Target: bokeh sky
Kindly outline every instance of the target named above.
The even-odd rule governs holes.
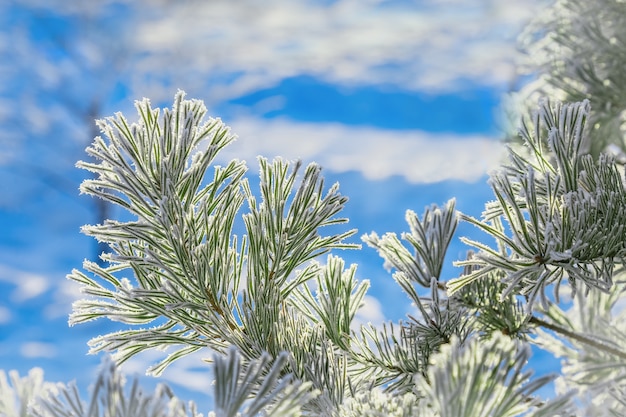
[[[426,206],[456,197],[458,210],[480,216],[484,202],[491,198],[486,173],[497,166],[503,155],[501,108],[503,94],[519,87],[517,35],[547,1],[477,0],[238,0],[136,0],[19,0],[0,0],[0,369],[17,369],[22,375],[35,365],[44,369],[48,381],[77,381],[84,389],[93,378],[101,358],[86,355],[89,338],[122,327],[103,321],[67,328],[71,302],[81,296],[64,275],[98,254],[94,242],[78,233],[81,225],[100,221],[97,206],[90,198],[78,195],[78,186],[86,174],[73,167],[97,132],[92,120],[121,111],[134,121],[133,101],[148,96],[157,107],[169,106],[178,88],[186,91],[188,98],[204,99],[211,116],[221,117],[240,138],[217,159],[246,159],[254,178],[257,155],[319,162],[324,168],[328,184],[338,181],[350,201],[344,214],[359,231],[354,241],[364,233],[402,232],[407,229],[403,216],[408,208],[421,214]],[[365,247],[360,251],[338,253],[349,263],[359,263],[358,278],[371,280],[372,287],[358,319],[363,322],[397,321],[414,310],[374,250]],[[200,400],[209,387],[210,375],[199,358],[209,356],[206,352],[179,362],[162,376],[183,398]],[[132,359],[124,368],[128,374],[142,373],[160,354]],[[450,262],[463,257],[466,249],[456,238],[449,255]],[[458,235],[476,234],[467,226],[461,225]],[[454,277],[459,272],[448,265],[444,273]],[[538,358],[534,360],[538,368],[551,369]],[[155,381],[142,376],[147,387]],[[114,217],[121,214],[112,209],[107,214]]]

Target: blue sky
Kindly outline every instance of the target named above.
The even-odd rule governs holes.
[[[95,254],[93,241],[79,234],[79,226],[96,221],[92,202],[76,190],[85,174],[72,167],[94,135],[92,119],[123,111],[129,119],[134,119],[133,100],[148,96],[156,106],[169,106],[178,88],[206,102],[211,115],[222,118],[240,138],[220,156],[224,160],[236,158],[248,160],[254,178],[257,155],[318,162],[324,167],[328,184],[337,181],[350,200],[344,214],[359,234],[405,231],[404,213],[409,208],[421,214],[426,206],[456,197],[458,210],[477,216],[490,196],[485,173],[497,166],[503,154],[498,118],[502,95],[517,83],[515,37],[542,2],[535,0],[520,5],[496,0],[336,1],[201,2],[192,0],[177,3],[98,0],[86,8],[77,2],[27,0],[0,4],[0,228],[0,369],[18,369],[22,375],[35,365],[43,368],[49,381],[76,381],[85,388],[92,379],[100,358],[86,355],[89,338],[121,327],[103,321],[67,328],[67,316],[78,293],[64,275]],[[400,319],[413,309],[372,249],[341,253],[348,263],[359,263],[358,278],[371,280],[372,288],[359,320],[377,322]],[[196,355],[165,372],[164,379],[175,385],[182,398],[200,398],[209,376]],[[145,355],[125,365],[126,372],[141,374],[158,356]],[[450,262],[464,256],[466,248],[456,239],[449,253]],[[534,361],[538,368],[555,368],[538,358]],[[462,224],[459,236],[477,232]],[[449,265],[444,272],[450,277],[459,273]]]

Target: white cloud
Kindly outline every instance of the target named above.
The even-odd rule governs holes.
[[[285,78],[306,74],[339,86],[362,85],[391,86],[407,90],[436,93],[462,89],[468,82],[487,87],[501,87],[514,79],[518,52],[514,44],[518,32],[546,0],[529,0],[518,5],[500,0],[428,0],[412,2],[338,0],[330,3],[302,0],[285,1],[227,0],[170,2],[153,0],[128,3],[137,7],[137,14],[130,7],[126,32],[122,26],[113,34],[88,31],[81,33],[77,54],[93,64],[86,69],[77,63],[67,61],[51,62],[13,26],[0,40],[10,37],[11,65],[5,70],[18,79],[27,69],[37,72],[35,87],[38,91],[46,86],[64,86],[64,94],[77,94],[84,99],[88,94],[107,95],[105,91],[92,90],[93,83],[72,84],[74,89],[66,91],[64,79],[99,79],[98,88],[115,85],[111,63],[123,66],[124,83],[128,85],[130,98],[150,97],[154,103],[169,102],[177,87],[186,90],[190,96],[204,99],[210,109],[231,98],[273,86]],[[75,114],[54,107],[46,112],[48,121],[38,117],[30,130],[47,131],[58,125],[79,124]],[[365,143],[357,155],[343,155],[341,150],[335,159],[326,159],[326,166],[335,169],[351,169],[363,163],[361,155],[369,149],[376,153],[381,149],[378,142]],[[45,4],[60,14],[85,13],[92,19],[111,0],[97,0],[88,10],[56,0]],[[41,111],[33,108],[31,94],[11,101],[21,103],[10,108],[0,102],[0,113],[5,117],[15,109],[28,108],[27,114],[40,115]],[[277,96],[258,103],[255,112],[266,112],[283,106],[282,98]],[[440,172],[420,173],[400,172],[413,182],[432,181],[440,177]],[[378,165],[373,159],[371,174],[374,179],[386,176],[390,167]],[[76,128],[63,137],[85,140],[85,130]],[[466,148],[484,149],[480,138],[478,142],[465,141]],[[28,0],[25,4],[43,6],[43,0]],[[13,160],[13,156],[5,150],[0,159]],[[422,160],[415,160],[413,170],[418,170]],[[460,173],[454,172],[447,177],[456,178]],[[443,139],[440,148],[450,144]],[[437,162],[445,166],[446,159]]]
[[[85,295],[81,293],[81,285],[74,281],[66,280],[59,282],[55,285],[54,301],[47,305],[45,309],[45,316],[50,319],[54,319],[59,317],[66,316],[70,313],[72,309],[71,307],[74,301],[85,298]]]
[[[21,356],[27,358],[52,358],[57,356],[57,351],[54,344],[49,343],[37,342],[29,342],[21,344],[19,351]]]
[[[9,323],[12,319],[12,315],[11,311],[7,308],[3,306],[0,306],[0,325],[4,325]]]
[[[370,295],[366,295],[363,300],[363,305],[357,312],[351,326],[353,330],[358,331],[361,325],[370,324],[378,327],[381,326],[386,319],[382,310],[382,305],[378,299]]]
[[[202,350],[186,356],[176,361],[166,369],[159,378],[159,381],[178,385],[192,391],[206,393],[210,391],[213,378],[212,368],[204,359],[212,355],[212,351],[203,348]],[[130,359],[121,365],[121,370],[127,375],[145,375],[148,368],[166,357],[166,353],[162,351],[149,350],[134,356]]]
[[[10,296],[13,302],[22,302],[36,297],[48,290],[49,286],[48,280],[45,276],[25,271],[14,269],[4,265],[0,265],[0,280],[12,284],[16,287],[12,292]]]
[[[206,393],[210,392],[213,381],[213,371],[210,365],[201,359],[207,356],[207,350],[194,355],[190,355],[182,359],[174,366],[170,369],[166,370],[163,376],[169,381],[178,385],[197,392]]]
[[[515,64],[519,53],[515,47],[516,37],[528,20],[535,15],[545,0],[530,0],[517,5],[499,0],[458,0],[403,3],[340,0],[327,5],[312,1],[296,0],[287,2],[279,0],[245,1],[214,0],[210,2],[190,1],[170,4],[153,10],[152,17],[138,22],[135,43],[138,50],[148,51],[138,63],[139,73],[148,72],[165,64],[192,68],[203,84],[207,78],[211,80],[210,100],[218,100],[266,87],[286,77],[308,74],[338,84],[383,84],[423,91],[453,91],[468,81],[488,86],[505,85],[515,78]],[[184,71],[175,84],[197,95],[192,86],[195,75]],[[145,94],[156,85],[145,86],[139,90]]]
[[[363,127],[351,127],[336,123],[300,123],[282,119],[239,118],[228,123],[239,138],[235,143],[223,150],[220,156],[223,160],[246,159],[252,167],[258,155],[270,158],[280,156],[286,159],[301,159],[306,163],[315,161],[326,169],[339,173],[351,171],[358,171],[370,180],[385,179],[395,175],[401,176],[411,183],[432,183],[449,180],[475,181],[492,169],[498,167],[504,154],[504,148],[501,142],[487,136],[479,135],[434,134],[421,131],[397,131]]]
[[[71,306],[74,301],[84,297],[80,292],[80,286],[78,283],[64,279],[62,273],[54,276],[47,276],[28,271],[22,269],[18,269],[5,265],[0,265],[0,282],[7,282],[15,287],[10,293],[10,301],[18,304],[40,296],[46,292],[52,291],[52,301],[44,306],[44,316],[48,319],[54,319],[62,316],[66,316],[71,310]],[[0,306],[0,324],[8,322],[11,318],[11,312],[4,307]]]

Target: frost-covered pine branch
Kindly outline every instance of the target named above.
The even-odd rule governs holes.
[[[496,334],[488,340],[473,339],[463,348],[459,348],[459,339],[454,339],[433,356],[433,363],[429,370],[427,379],[417,379],[417,392],[423,392],[424,397],[420,402],[421,406],[428,409],[428,413],[422,411],[423,415],[450,416],[487,416],[494,417],[533,416],[552,416],[571,411],[568,396],[562,396],[546,405],[531,395],[550,380],[550,375],[530,380],[531,374],[522,370],[530,357],[530,347],[506,336]]]
[[[8,417],[202,417],[193,401],[186,404],[175,396],[171,389],[161,382],[151,394],[142,388],[137,379],[133,379],[130,386],[116,363],[106,355],[96,380],[89,388],[91,394],[88,401],[82,400],[79,389],[74,382],[68,384],[44,382],[42,369],[34,368],[27,376],[20,378],[15,370],[10,373],[10,385],[5,373],[0,371],[0,416]],[[317,395],[316,391],[310,389],[311,383],[302,383],[289,376],[280,373],[288,358],[285,352],[274,360],[265,354],[260,359],[244,363],[235,348],[231,348],[226,355],[214,354],[214,371],[215,381],[214,394],[215,410],[209,413],[206,417],[251,417],[260,415],[285,417],[301,415],[301,406]]]
[[[0,370],[0,416],[5,417],[30,417],[31,415],[29,408],[33,402],[55,389],[54,384],[44,381],[44,377],[43,370],[39,368],[34,368],[29,371],[28,376],[20,377],[17,371],[11,371],[7,374],[4,370]]]
[[[525,151],[510,150],[511,163],[492,176],[490,181],[496,200],[488,204],[481,220],[463,217],[496,239],[498,248],[490,248],[482,243],[465,239],[465,242],[479,250],[472,258],[459,264],[476,266],[476,271],[448,283],[448,289],[453,292],[473,281],[497,272],[505,272],[501,281],[507,284],[502,294],[503,298],[512,293],[525,296],[527,300],[527,311],[531,312],[535,300],[540,300],[545,309],[550,303],[545,291],[553,283],[557,303],[561,281],[566,280],[574,292],[580,287],[586,290],[596,288],[607,291],[612,287],[615,269],[621,267],[626,253],[626,193],[621,175],[612,157],[604,154],[596,160],[590,155],[581,153],[584,127],[590,111],[589,102],[564,105],[545,102],[521,131]],[[543,142],[548,142],[549,149],[544,149]]]
[[[595,111],[590,115],[588,133],[584,149],[596,157],[603,151],[616,155],[621,164],[626,163],[626,144],[624,137],[626,126],[626,90],[624,86],[626,79],[623,69],[626,64],[626,3],[614,0],[556,0],[531,22],[520,37],[521,47],[527,54],[520,68],[524,73],[532,76],[535,80],[525,85],[517,95],[517,100],[522,102],[523,114],[534,108],[539,97],[548,97],[565,102],[577,102],[590,99]]]
[[[281,372],[288,359],[287,352],[282,352],[275,359],[264,353],[259,359],[246,364],[242,363],[241,359],[235,348],[231,348],[226,357],[215,355],[215,412],[208,413],[211,417],[251,417],[259,415],[280,417],[301,416],[303,406],[320,393],[311,389],[312,383],[294,380],[293,375],[285,377]]]
[[[31,404],[29,416],[38,417],[106,417],[110,416],[123,417],[202,417],[195,410],[195,406],[192,402],[187,406],[175,397],[169,388],[163,384],[159,384],[153,393],[147,393],[140,387],[137,379],[133,380],[130,389],[126,389],[126,380],[112,360],[106,358],[103,363],[99,374],[91,390],[90,402],[85,402],[81,399],[78,387],[73,382],[68,385],[59,384],[47,393]]]
[[[150,370],[157,375],[176,358],[204,348],[232,357],[228,367],[216,359],[218,415],[238,413],[243,403],[280,407],[281,399],[298,392],[289,408],[305,415],[352,415],[364,405],[355,401],[373,390],[388,398],[395,413],[409,415],[426,403],[435,415],[446,415],[431,400],[440,389],[459,390],[465,382],[434,371],[434,359],[451,347],[456,366],[464,367],[468,352],[488,334],[480,330],[477,308],[484,308],[492,300],[477,301],[475,294],[464,290],[465,298],[448,296],[448,281],[441,275],[446,252],[459,220],[453,201],[441,208],[433,206],[421,219],[411,211],[407,216],[411,232],[402,235],[414,252],[410,253],[394,235],[366,235],[363,240],[381,252],[388,265],[398,270],[393,277],[418,308],[419,315],[379,330],[369,325],[354,333],[350,326],[367,290],[368,282],[356,280],[356,266],[346,269],[342,260],[330,254],[323,265],[317,259],[332,249],[358,247],[344,242],[354,231],[322,235],[323,230],[333,231],[347,220],[336,217],[346,200],[334,185],[326,192],[318,165],[309,165],[297,182],[300,165],[260,159],[260,201],[247,182],[245,163],[234,160],[224,167],[211,165],[217,153],[234,138],[219,120],[202,121],[205,111],[201,102],[185,100],[179,92],[171,110],[153,110],[147,100],[138,103],[139,122],[130,123],[121,115],[98,122],[105,138],[97,138],[87,152],[99,162],[78,164],[98,177],[83,184],[82,191],[118,204],[134,217],[129,222],[109,221],[102,225],[84,227],[85,232],[110,245],[111,252],[103,255],[107,267],[86,261],[83,272],[76,270],[68,277],[81,283],[88,298],[75,303],[71,324],[104,317],[124,323],[130,328],[92,340],[92,351],[111,351],[121,362],[146,349],[176,345],[180,348]],[[516,368],[515,377],[492,381],[491,387],[478,385],[469,398],[459,398],[446,406],[465,408],[468,416],[482,415],[481,398],[492,401],[493,410],[517,410],[517,403],[546,410],[569,404],[566,396],[547,406],[534,397],[535,391],[551,379],[546,377],[534,380]],[[507,345],[480,372],[508,369],[510,358],[527,351],[520,343]],[[471,274],[478,273],[483,254],[476,252]],[[239,366],[248,372],[242,379],[233,378]],[[516,327],[512,324],[509,334],[517,339]],[[512,393],[513,397],[500,396],[499,390]],[[270,389],[275,379],[281,389]],[[153,322],[153,328],[137,327]],[[474,296],[475,306],[466,301]]]
[[[326,228],[333,230],[347,220],[335,217],[347,200],[339,194],[337,184],[325,191],[319,165],[310,164],[296,185],[300,163],[293,165],[281,160],[270,162],[260,158],[261,181],[259,202],[244,176],[246,170],[244,162],[232,161],[224,167],[210,165],[216,154],[234,138],[219,120],[202,121],[205,109],[201,102],[186,100],[180,92],[171,111],[166,109],[162,116],[145,100],[137,104],[140,122],[131,124],[121,115],[98,122],[107,140],[98,137],[87,152],[100,162],[78,164],[96,173],[98,178],[84,182],[81,191],[118,204],[135,217],[127,222],[108,221],[102,225],[85,227],[85,232],[110,245],[111,253],[103,254],[107,268],[88,261],[84,265],[86,272],[74,271],[69,277],[83,284],[85,294],[92,297],[77,302],[70,320],[72,324],[105,317],[128,324],[131,328],[96,338],[91,343],[93,352],[104,350],[114,352],[117,360],[123,361],[144,350],[176,345],[180,348],[150,370],[157,375],[174,360],[205,347],[224,354],[229,346],[235,346],[248,362],[268,354],[275,359],[284,351],[292,352],[297,361],[290,361],[281,372],[312,382],[321,395],[311,405],[318,413],[339,405],[348,391],[347,376],[334,374],[335,365],[347,367],[347,355],[339,349],[348,347],[350,326],[367,288],[367,282],[358,283],[354,278],[354,267],[345,271],[342,259],[330,256],[324,265],[315,260],[332,249],[358,247],[342,242],[355,231],[321,235]],[[243,220],[245,236],[239,237],[234,233],[239,214]],[[316,282],[315,296],[309,289],[308,282]],[[154,322],[151,328],[132,328]],[[239,213],[246,201],[248,213]],[[214,176],[205,179],[211,170]]]
[[[626,333],[624,304],[626,300],[624,292],[623,274],[619,274],[619,282],[608,292],[593,290],[586,296],[580,293],[575,296],[571,308],[565,309],[553,304],[547,312],[545,319],[550,325],[536,332],[536,343],[563,360],[563,371],[556,384],[557,388],[560,392],[576,390],[582,398],[586,415],[602,416],[617,416],[626,415],[626,356],[623,351],[626,344]],[[552,330],[554,325],[575,335],[584,335],[586,339],[557,337],[559,333]],[[587,340],[592,340],[595,344],[591,346]]]
[[[619,325],[614,327],[615,319],[602,318],[602,314],[613,317],[622,293],[620,277],[626,252],[626,194],[623,177],[612,156],[603,154],[596,158],[584,152],[581,145],[586,138],[585,126],[591,111],[588,101],[566,105],[544,101],[534,115],[523,124],[520,133],[525,148],[510,148],[510,162],[491,175],[490,183],[496,200],[486,204],[482,217],[478,219],[460,214],[459,218],[475,225],[495,241],[495,245],[483,243],[489,241],[464,239],[473,249],[465,260],[456,263],[465,269],[460,277],[445,280],[432,257],[440,253],[455,222],[431,219],[447,219],[446,211],[453,205],[426,210],[420,227],[414,227],[413,212],[406,215],[412,232],[401,235],[407,247],[392,233],[379,238],[376,234],[364,235],[364,240],[379,251],[387,266],[396,270],[394,277],[418,308],[420,316],[406,323],[399,336],[415,333],[420,349],[397,340],[388,333],[367,332],[376,349],[361,348],[360,356],[386,359],[382,361],[369,360],[370,366],[379,368],[379,373],[392,375],[402,368],[398,364],[416,363],[424,376],[416,385],[429,381],[433,359],[449,348],[449,338],[454,335],[459,346],[474,345],[476,338],[484,340],[483,345],[503,334],[511,338],[535,343],[565,359],[567,365],[559,382],[565,395],[536,409],[540,413],[568,402],[568,396],[575,396],[581,405],[591,397],[593,405],[609,395],[614,405],[607,402],[606,411],[619,415],[623,399],[622,370],[626,362],[625,340]],[[559,296],[560,291],[575,295],[577,302],[596,312],[587,317],[587,326],[574,326],[578,306],[567,311]],[[597,293],[611,294],[613,310],[598,301]],[[445,402],[445,407],[461,407],[460,401]],[[603,397],[593,397],[593,392],[602,392]],[[530,386],[543,380],[537,378]],[[439,225],[429,230],[431,224]]]
[[[224,166],[214,165],[215,156],[235,138],[217,118],[204,121],[205,106],[178,93],[171,110],[152,109],[148,100],[137,103],[138,121],[130,124],[121,114],[98,122],[103,133],[87,151],[97,162],[78,165],[95,173],[97,178],[85,181],[81,191],[117,204],[127,211],[124,221],[110,220],[83,230],[108,245],[111,251],[102,255],[104,266],[85,260],[83,271],[75,270],[68,277],[81,283],[85,297],[73,304],[72,325],[104,317],[121,323],[123,330],[93,339],[91,352],[113,352],[113,361],[106,363],[88,402],[82,401],[75,386],[60,386],[56,392],[38,394],[4,387],[3,398],[19,398],[18,404],[31,404],[24,415],[43,416],[156,415],[199,415],[192,404],[188,408],[163,385],[152,395],[144,394],[135,381],[128,395],[116,365],[148,349],[177,348],[149,371],[156,376],[179,357],[201,350],[213,355],[215,409],[207,415],[224,416],[285,415],[344,416],[523,416],[586,415],[597,408],[597,398],[605,398],[606,412],[618,415],[623,411],[626,330],[621,323],[625,245],[626,193],[621,175],[611,155],[589,156],[582,147],[591,110],[588,102],[562,104],[545,101],[520,130],[525,149],[510,148],[510,161],[490,176],[494,197],[479,220],[456,211],[454,201],[427,208],[423,216],[407,211],[408,232],[401,234],[365,234],[361,240],[378,251],[396,282],[418,309],[401,322],[353,329],[352,324],[368,288],[368,281],[358,281],[356,265],[348,266],[330,250],[359,247],[344,241],[355,233],[339,229],[348,220],[337,217],[347,199],[338,193],[338,184],[325,189],[319,166],[311,163],[301,174],[299,163],[260,159],[260,191],[254,192],[247,181],[245,162],[232,161]],[[563,392],[549,400],[537,395],[556,375],[536,377],[527,367],[531,342],[565,359],[558,385]],[[474,249],[457,264],[464,268],[460,276],[444,276],[444,261],[459,221],[467,221],[485,232],[486,240],[463,240]],[[563,292],[575,298],[571,310],[558,296]]]

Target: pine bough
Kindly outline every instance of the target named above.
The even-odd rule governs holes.
[[[356,279],[356,266],[347,267],[331,250],[359,248],[345,241],[356,233],[340,229],[348,220],[337,216],[347,201],[336,184],[327,189],[318,166],[260,158],[260,192],[254,193],[247,179],[245,162],[235,160],[219,167],[214,157],[235,138],[219,119],[204,120],[206,109],[200,101],[186,100],[180,91],[171,110],[153,109],[147,99],[137,103],[138,121],[131,124],[120,114],[98,122],[102,133],[86,151],[96,161],[77,164],[96,175],[82,184],[81,192],[112,202],[128,212],[127,221],[108,220],[103,224],[84,227],[83,232],[110,246],[110,252],[102,255],[103,264],[87,261],[68,276],[81,284],[85,298],[75,302],[69,322],[73,325],[104,317],[122,323],[125,329],[92,339],[90,352],[111,352],[88,402],[82,402],[75,386],[45,384],[38,370],[25,377],[0,373],[0,416],[199,416],[195,406],[179,401],[165,385],[148,395],[134,381],[128,389],[115,365],[147,350],[170,348],[171,353],[147,371],[156,376],[177,359],[200,350],[212,352],[215,383],[213,416],[517,416],[626,415],[626,332],[622,273],[626,251],[626,196],[623,177],[613,159],[605,154],[595,159],[581,151],[591,107],[587,101],[567,105],[545,102],[520,130],[525,147],[510,148],[510,160],[489,179],[495,199],[487,204],[480,220],[457,212],[453,201],[428,208],[421,218],[411,211],[406,214],[409,230],[401,235],[364,235],[361,240],[378,251],[397,282],[420,312],[395,325],[351,327],[369,284]],[[442,277],[443,261],[459,220],[476,225],[495,245],[464,239],[473,249],[457,265],[464,267],[461,277]],[[532,343],[564,359],[562,375],[535,377],[526,368]],[[549,400],[538,398],[537,391],[556,378],[559,395]],[[566,291],[572,303],[560,301]]]

